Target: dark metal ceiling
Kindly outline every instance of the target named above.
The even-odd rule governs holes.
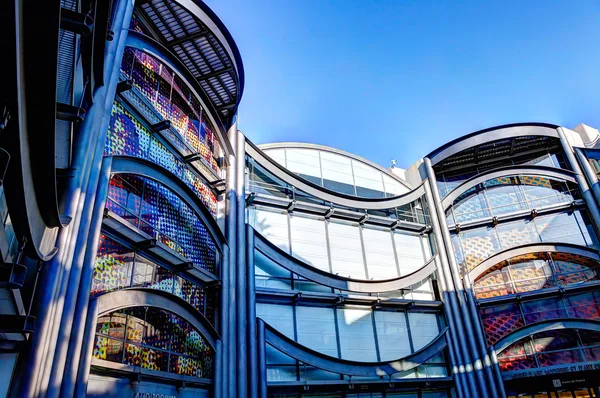
[[[487,168],[493,167],[496,163],[501,164],[503,159],[521,156],[527,154],[531,154],[555,147],[559,145],[559,141],[555,138],[547,136],[520,136],[485,143],[475,146],[469,148],[445,159],[434,167],[438,170],[443,171],[454,170],[477,166]]]
[[[240,59],[232,59],[229,53],[219,39],[217,33],[208,28],[200,19],[175,1],[169,0],[149,0],[140,2],[136,6],[136,16],[146,29],[151,30],[150,34],[177,56],[193,75],[219,112],[224,120],[229,120],[235,113],[243,88],[243,72]],[[238,58],[235,43],[224,43],[232,48]],[[217,26],[223,24],[215,17],[211,22]],[[223,26],[220,33],[226,37],[230,35]],[[207,7],[199,2],[195,2],[199,7],[203,7],[205,12]]]

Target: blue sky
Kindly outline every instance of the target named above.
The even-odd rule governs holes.
[[[239,112],[241,130],[256,143],[287,141],[311,142],[336,147],[362,156],[387,167],[392,159],[398,159],[398,166],[407,167],[432,150],[453,138],[481,129],[501,124],[529,121],[547,122],[573,127],[582,122],[600,129],[600,2],[591,0],[467,1],[377,0],[205,0],[230,30],[240,49],[246,72],[245,90]]]

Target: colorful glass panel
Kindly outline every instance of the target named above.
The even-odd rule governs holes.
[[[512,258],[491,268],[474,282],[473,289],[477,299],[483,299],[511,294],[527,292],[567,285],[599,280],[600,268],[600,263],[593,259],[578,255],[556,252],[558,253],[532,253]]]
[[[97,294],[121,288],[132,287],[145,287],[162,291],[176,295],[189,303],[201,313],[205,314],[205,288],[176,274],[172,271],[155,263],[139,254],[134,252],[105,235],[101,234],[100,237],[92,285],[92,294]],[[211,319],[212,315],[206,314],[207,318]]]
[[[119,103],[115,101],[111,113],[111,118],[105,144],[105,155],[123,155],[132,156],[149,160],[167,169],[180,179],[193,190],[212,213],[216,216],[216,196],[205,183],[182,162],[177,159],[163,144],[128,111]]]
[[[139,366],[150,370],[168,372],[197,377],[211,378],[213,373],[214,352],[201,335],[190,323],[180,317],[161,309],[150,307],[136,307],[103,315],[98,318],[98,322],[93,354],[94,358],[135,366]],[[127,324],[127,334],[116,334],[121,337],[108,338],[110,328],[106,324],[113,325],[118,324],[122,331]]]
[[[203,223],[190,207],[185,203],[172,191],[166,187],[152,180],[138,176],[117,174],[110,179],[107,207],[114,211],[120,209],[128,213],[127,221],[158,240],[176,252],[191,260],[195,264],[214,273],[216,265],[216,248]],[[129,211],[123,207],[128,206]]]
[[[498,360],[502,371],[510,371],[552,366],[596,360],[594,356],[598,353],[600,341],[600,333],[586,330],[566,329],[548,331],[534,334],[514,343],[498,354]]]
[[[110,291],[129,286],[134,253],[130,250],[112,239],[100,234],[91,289],[91,294],[96,294],[100,292]]]
[[[121,68],[122,74],[132,82],[133,86],[145,99],[162,119],[170,121],[172,127],[192,151],[199,154],[214,171],[218,172],[218,165],[213,154],[218,153],[219,148],[214,136],[212,125],[203,111],[198,100],[183,79],[173,72],[171,68],[152,56],[142,51],[131,48],[126,48]],[[174,141],[180,141],[179,137]]]

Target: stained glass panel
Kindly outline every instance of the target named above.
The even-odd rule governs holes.
[[[214,273],[216,264],[216,248],[206,228],[201,220],[186,203],[181,200],[175,193],[161,184],[143,177],[127,174],[121,175],[117,174],[110,179],[107,207],[118,214],[127,212],[127,220],[151,236],[156,238],[174,251],[188,258],[197,265]]]
[[[99,359],[135,366],[139,366],[147,369],[206,378],[211,378],[214,359],[214,352],[201,335],[189,322],[169,312],[153,307],[136,307],[103,315],[98,318],[97,332],[94,345],[93,357]],[[123,330],[127,324],[127,334],[109,333],[117,324]],[[119,336],[109,339],[108,335]]]
[[[105,144],[105,155],[123,155],[132,156],[149,160],[163,167],[173,173],[190,187],[198,196],[212,213],[216,215],[216,197],[207,185],[182,162],[177,159],[161,142],[128,111],[119,103],[115,101],[111,113],[111,118]]]

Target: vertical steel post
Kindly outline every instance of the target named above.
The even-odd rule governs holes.
[[[466,380],[465,396],[470,397],[479,396],[479,392],[473,371],[473,367],[469,353],[468,348],[464,346],[466,340],[460,319],[460,314],[448,270],[446,251],[442,241],[441,229],[435,208],[435,203],[429,185],[425,184],[425,192],[430,214],[431,222],[436,244],[439,261],[437,270],[445,299],[444,309],[450,325],[450,336],[453,336],[452,340],[456,346],[455,349],[456,357],[459,361],[459,374],[464,372]]]
[[[583,151],[581,148],[573,148],[578,161],[583,172],[591,188],[594,197],[596,201],[596,203],[600,205],[600,186],[597,174],[593,169]]]
[[[247,277],[247,310],[248,340],[248,368],[249,396],[253,398],[258,396],[258,378],[262,377],[258,372],[257,355],[256,314],[255,276],[254,253],[255,249],[254,236],[254,230],[251,225],[246,225],[246,255]]]
[[[257,319],[257,323],[258,355],[258,377],[259,381],[258,390],[258,398],[267,398],[268,393],[267,388],[267,370],[266,343],[266,338],[265,327],[264,323],[261,319]]]
[[[75,385],[74,397],[82,397],[86,396],[87,388],[95,337],[95,323],[98,316],[97,304],[97,300],[91,300],[88,309],[86,320],[86,325],[85,332],[82,343],[81,362],[79,368]]]
[[[101,229],[104,209],[108,188],[112,163],[112,157],[103,158],[101,173],[97,185],[95,205],[93,211],[90,232],[87,238],[87,243],[85,249],[85,257],[83,261],[83,272],[81,277],[79,294],[76,299],[76,304],[74,313],[73,326],[71,333],[68,350],[66,356],[70,360],[66,361],[60,388],[60,396],[67,397],[72,396],[75,388],[76,379],[80,364],[82,348],[86,326],[93,328],[95,319],[91,320],[86,319],[87,309],[90,299],[90,288],[93,275],[98,241]]]
[[[65,366],[71,366],[67,359],[72,357],[68,355],[70,350],[72,355],[80,352],[79,340],[73,340],[71,336],[73,329],[77,330],[79,325],[74,321],[85,323],[81,319],[85,309],[78,308],[80,312],[75,314],[77,302],[83,296],[89,297],[89,289],[91,280],[91,272],[83,269],[89,241],[88,237],[94,227],[92,220],[97,214],[101,214],[106,194],[105,190],[101,195],[97,195],[102,171],[107,174],[110,170],[110,163],[106,164],[103,161],[104,143],[108,127],[113,102],[119,78],[120,66],[127,36],[129,23],[133,12],[133,2],[123,0],[117,6],[114,22],[119,27],[117,39],[107,45],[106,49],[108,65],[105,72],[106,92],[104,103],[95,105],[104,107],[93,154],[93,163],[85,193],[80,200],[84,202],[80,212],[81,220],[75,246],[64,304],[54,358],[50,372],[46,397],[51,398],[58,396],[62,383],[74,381],[71,377],[64,378]],[[84,273],[90,276],[89,282],[81,281]],[[97,203],[99,199],[102,203],[102,208],[98,209]],[[91,242],[92,246],[97,243]]]
[[[475,329],[480,330],[473,326],[479,321],[474,302],[466,300],[464,289],[456,261],[449,231],[446,222],[445,213],[441,206],[442,202],[437,185],[434,171],[431,162],[429,158],[424,158],[424,164],[434,202],[433,205],[437,214],[438,221],[441,231],[441,239],[446,252],[449,268],[448,285],[453,284],[459,310],[468,338],[468,345],[472,353],[476,372],[481,383],[483,381],[483,389],[487,395],[489,387],[492,396],[496,397],[499,396],[497,381],[491,368],[492,364],[489,358],[488,352],[485,346],[485,335],[476,333]],[[486,383],[483,373],[484,373],[488,380]],[[473,312],[476,314],[474,319]]]
[[[237,353],[237,398],[246,398],[248,393],[247,368],[247,360],[248,356],[247,347],[247,335],[246,280],[246,241],[245,218],[245,137],[238,129],[236,137],[236,174],[235,183],[237,199],[236,212],[236,227],[237,262],[236,266],[237,276],[237,287],[236,291],[237,307],[237,341],[236,345]]]
[[[212,387],[213,393],[213,398],[222,398],[222,379],[221,381],[222,375],[222,363],[223,349],[222,340],[217,340],[215,350],[215,359],[214,378]]]
[[[228,389],[229,393],[228,397],[234,397],[237,393],[236,381],[237,365],[237,351],[236,347],[237,337],[237,321],[236,312],[237,308],[236,285],[237,274],[236,270],[237,264],[237,210],[236,176],[237,134],[238,136],[237,123],[235,123],[229,128],[228,137],[232,145],[234,152],[229,158],[229,164],[226,171],[226,184],[227,188],[226,197],[226,235],[229,247],[229,259],[228,263],[223,265],[228,267],[229,280],[227,285],[222,286],[228,296],[229,303],[228,307],[223,308],[223,312],[228,312],[228,322],[229,336],[228,341],[222,343],[227,345],[228,356],[225,367],[228,375]]]
[[[569,141],[563,128],[559,126],[557,130],[559,135],[561,144],[566,157],[574,172],[581,192],[584,200],[586,202],[587,208],[591,216],[597,236],[600,238],[600,211],[588,184],[584,176],[580,165],[575,157],[574,150]]]

